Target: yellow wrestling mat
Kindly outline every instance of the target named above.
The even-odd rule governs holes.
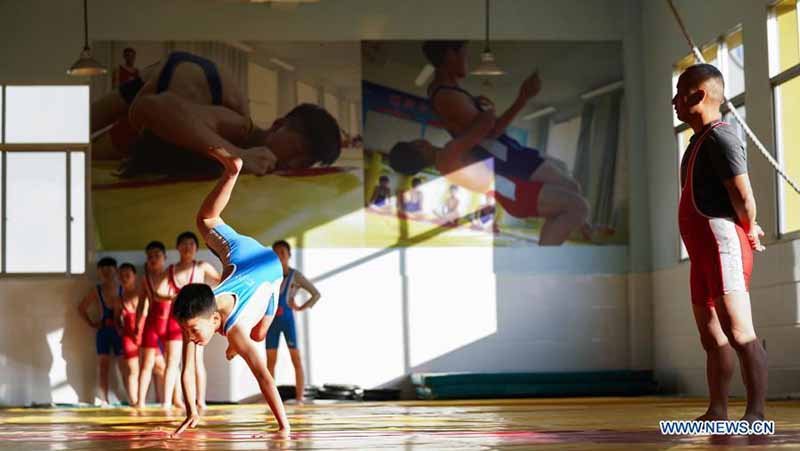
[[[775,420],[775,434],[770,436],[664,436],[659,431],[659,420],[682,420],[694,418],[705,411],[705,399],[640,397],[636,398],[581,398],[439,402],[345,403],[286,406],[293,432],[286,439],[252,437],[275,429],[275,424],[264,405],[234,405],[212,406],[205,412],[199,428],[174,439],[168,436],[183,418],[177,413],[170,415],[154,407],[141,411],[126,408],[26,409],[0,409],[0,449],[29,450],[128,450],[132,449],[297,450],[529,450],[735,450],[800,449],[800,401],[775,401],[768,404],[768,418]],[[731,418],[739,418],[744,409],[742,402],[732,402]]]
[[[268,244],[277,239],[297,239],[302,235],[304,247],[358,247],[362,245],[364,232],[362,185],[363,171],[360,153],[348,149],[332,171],[292,176],[269,175],[261,177],[242,174],[224,216],[238,231]],[[181,231],[194,229],[194,219],[201,202],[216,183],[215,179],[197,180],[168,180],[163,177],[144,176],[133,179],[121,179],[114,175],[119,163],[113,162],[92,162],[92,193],[96,246],[97,250],[124,250],[139,249],[152,240],[159,240],[170,244]]]

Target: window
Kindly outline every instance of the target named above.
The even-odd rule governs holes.
[[[85,272],[86,252],[86,154],[89,144],[89,86],[34,86],[0,85],[0,123],[2,131],[0,143],[0,217],[5,218],[0,223],[0,272],[7,274],[39,274],[46,273],[81,274]]]
[[[768,21],[771,84],[773,91],[777,159],[789,176],[796,180],[800,177],[800,153],[797,149],[800,139],[800,130],[796,125],[800,119],[800,33],[798,33],[798,21],[800,17],[797,0],[784,0],[775,4],[770,10]],[[779,179],[778,195],[779,199],[779,233],[784,234],[800,232],[800,197],[783,180]]]
[[[577,115],[569,119],[559,122],[551,122],[548,137],[546,148],[547,155],[565,163],[569,173],[573,173],[575,168],[577,151],[581,130],[581,116]]]
[[[701,51],[706,62],[717,67],[723,75],[725,82],[725,94],[734,106],[737,112],[744,120],[745,112],[745,81],[743,36],[741,27],[737,27],[731,32],[719,37],[714,41],[703,46]],[[678,150],[677,154],[678,174],[680,174],[680,164],[694,131],[688,125],[683,123],[673,113],[674,129]],[[673,74],[673,95],[675,94],[677,81],[681,73],[687,68],[696,63],[693,54],[689,54],[675,64]],[[736,127],[742,142],[746,147],[746,134],[725,105],[723,105],[722,112],[724,121],[729,123]],[[689,258],[682,241],[679,237],[679,253],[681,261]],[[678,183],[679,189],[678,195],[680,195],[680,183]]]
[[[677,133],[678,149],[678,173],[680,178],[680,165],[693,133],[693,129],[687,127]],[[680,259],[684,260],[688,259],[688,253],[681,238],[680,240]],[[679,197],[682,187],[679,179]]]
[[[298,80],[296,88],[297,92],[297,104],[308,103],[315,104],[319,104],[319,97],[318,90],[314,87]]]
[[[254,63],[248,63],[248,91],[250,103],[249,104],[252,118],[257,125],[266,127],[270,127],[277,118],[278,114],[278,75],[276,71],[266,68]]]
[[[743,36],[741,30],[737,30],[724,38],[726,57],[722,60],[725,64],[725,76],[726,86],[725,93],[728,98],[734,98],[745,91],[744,56]]]

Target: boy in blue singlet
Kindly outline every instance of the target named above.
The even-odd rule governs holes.
[[[283,335],[290,352],[291,359],[295,373],[295,382],[296,402],[300,403],[304,402],[304,391],[305,379],[300,352],[298,345],[294,314],[295,310],[302,311],[313,307],[322,296],[313,284],[299,271],[289,266],[289,259],[291,255],[291,246],[284,239],[274,242],[272,248],[280,260],[284,277],[279,294],[278,305],[274,320],[269,327],[265,341],[267,352],[267,362],[270,373],[274,375],[280,336]],[[295,296],[300,288],[312,296],[302,305],[296,305]]]
[[[96,351],[98,356],[100,395],[100,402],[104,405],[108,403],[109,375],[112,358],[122,355],[122,343],[115,327],[114,318],[114,310],[120,301],[121,288],[116,282],[117,264],[116,260],[110,257],[104,257],[99,260],[97,266],[97,274],[100,283],[85,296],[79,305],[78,309],[80,316],[96,331]],[[100,318],[97,322],[89,316],[88,310],[95,301],[100,311]]]
[[[229,343],[225,356],[231,360],[237,353],[244,359],[257,380],[262,393],[278,423],[279,434],[287,435],[290,428],[278,390],[269,372],[258,342],[263,341],[274,316],[283,275],[282,265],[274,251],[250,237],[240,235],[220,217],[229,200],[242,167],[242,160],[219,147],[208,151],[225,168],[222,177],[203,202],[197,215],[196,225],[209,247],[221,261],[223,266],[222,282],[213,289],[206,284],[194,283],[184,286],[174,302],[173,313],[184,333],[182,382],[188,417],[176,430],[175,435],[198,424],[200,418],[196,403],[196,386],[195,371],[197,346],[205,346],[216,331],[226,337]]]

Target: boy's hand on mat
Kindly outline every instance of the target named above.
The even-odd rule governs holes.
[[[536,96],[540,92],[541,86],[541,81],[538,72],[534,72],[533,74],[526,79],[523,83],[520,88],[519,95],[519,99],[523,101],[527,101]]]
[[[172,437],[176,437],[183,432],[188,428],[195,428],[199,422],[200,418],[199,414],[193,414],[189,413],[186,418],[182,423],[175,431],[172,435]]]
[[[277,159],[273,152],[268,147],[256,147],[243,150],[240,155],[243,161],[242,170],[246,173],[262,176],[275,170],[277,163]]]

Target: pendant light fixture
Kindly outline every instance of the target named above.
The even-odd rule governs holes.
[[[470,73],[474,75],[487,76],[494,76],[503,75],[506,73],[496,64],[494,54],[490,51],[489,40],[490,21],[489,16],[489,0],[485,0],[485,21],[486,25],[485,30],[485,44],[484,49],[481,55],[481,63]]]
[[[84,47],[79,58],[70,68],[67,72],[68,75],[75,76],[94,76],[106,74],[107,72],[106,68],[93,58],[88,42],[88,23],[87,0],[84,0]]]

